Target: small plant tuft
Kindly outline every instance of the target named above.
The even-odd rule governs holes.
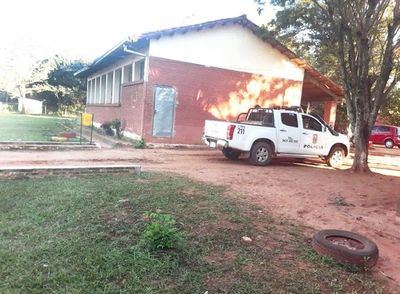
[[[121,120],[117,119],[113,119],[110,125],[113,129],[114,129],[116,134],[118,138],[122,138],[123,134],[123,131],[122,124]]]
[[[141,139],[134,140],[134,141],[133,145],[135,149],[142,149],[146,148],[146,144],[144,138],[139,138]]]
[[[100,127],[104,130],[106,135],[111,136],[115,135],[114,134],[114,130],[112,128],[111,122],[106,122],[102,124],[101,125]]]
[[[152,250],[158,250],[173,249],[178,247],[183,241],[183,233],[176,227],[176,222],[173,216],[168,214],[153,213],[149,213],[146,215],[150,218],[150,222],[142,234],[142,242],[146,245]]]

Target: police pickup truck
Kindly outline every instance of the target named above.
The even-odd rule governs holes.
[[[296,107],[287,109],[256,108],[252,108],[246,113],[240,114],[236,122],[206,120],[205,124],[203,140],[209,147],[216,148],[222,148],[223,155],[229,159],[235,160],[242,154],[248,154],[251,164],[263,166],[268,165],[273,157],[292,157],[297,158],[320,157],[329,165],[336,168],[340,166],[350,150],[350,143],[346,136],[335,131],[317,115],[306,114],[302,112],[301,108]]]

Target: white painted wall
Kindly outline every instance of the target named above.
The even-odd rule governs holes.
[[[157,40],[153,38],[150,42],[149,55],[163,58],[209,66],[263,75],[266,77],[292,79],[290,80],[303,81],[304,75],[304,70],[293,63],[285,56],[265,42],[253,34],[249,29],[245,28],[238,24],[226,26],[219,26],[215,28],[162,37]]]
[[[27,114],[42,114],[43,104],[43,102],[41,101],[36,100],[27,98],[19,98],[18,101],[18,111]]]

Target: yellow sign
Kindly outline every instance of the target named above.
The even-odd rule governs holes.
[[[92,125],[92,121],[93,115],[89,113],[83,113],[82,116],[82,125],[85,126],[90,126]]]

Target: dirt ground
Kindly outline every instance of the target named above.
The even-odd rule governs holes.
[[[380,251],[380,258],[375,269],[376,274],[387,279],[389,283],[400,291],[400,218],[396,224],[396,204],[400,197],[400,148],[390,150],[376,146],[370,153],[370,165],[375,174],[369,175],[352,174],[348,169],[351,163],[350,157],[342,170],[333,170],[317,160],[302,161],[275,159],[269,167],[256,167],[249,164],[246,158],[230,161],[224,158],[220,151],[203,149],[103,149],[87,151],[58,151],[48,152],[0,151],[0,167],[35,165],[70,165],[120,163],[140,163],[144,171],[154,170],[178,173],[200,181],[227,186],[231,196],[256,204],[266,211],[292,219],[318,230],[331,228],[349,230],[363,234],[376,242]]]

